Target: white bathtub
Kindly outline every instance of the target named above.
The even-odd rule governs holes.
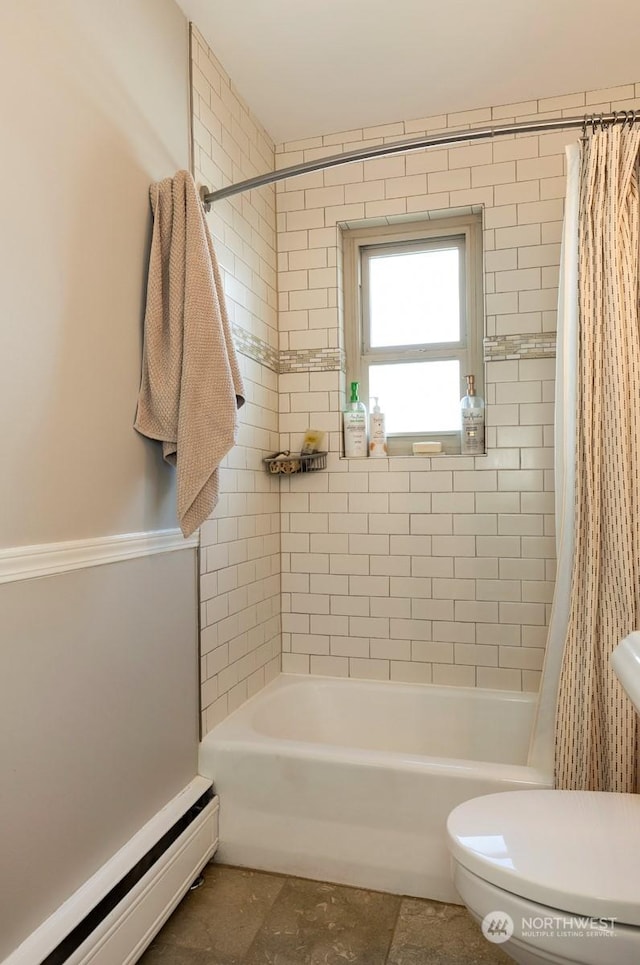
[[[525,765],[537,696],[510,692],[306,676],[282,675],[215,727],[201,742],[200,773],[213,779],[220,801],[219,859],[227,863],[444,901],[460,901],[452,886],[445,832],[446,817],[453,808],[469,798],[498,791],[551,786],[551,776]]]

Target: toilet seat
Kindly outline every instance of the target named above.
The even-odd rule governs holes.
[[[640,795],[594,792],[537,790],[504,792],[476,798],[456,807],[450,814],[447,824],[449,847],[455,860],[475,876],[506,892],[566,913],[604,919],[614,919],[617,923],[640,927]]]

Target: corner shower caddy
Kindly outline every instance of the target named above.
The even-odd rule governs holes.
[[[287,450],[262,459],[267,471],[270,475],[282,474],[287,475],[318,471],[326,468],[327,462],[327,452],[318,452],[310,454],[291,453]]]

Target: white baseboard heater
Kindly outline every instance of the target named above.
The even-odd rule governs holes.
[[[49,918],[3,961],[2,965],[134,965],[216,850],[218,842],[218,800],[208,779],[197,777],[158,813]]]

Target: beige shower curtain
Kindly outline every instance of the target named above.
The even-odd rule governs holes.
[[[589,136],[582,148],[580,212],[578,388],[577,397],[575,554],[573,562],[570,617],[560,680],[556,733],[556,785],[561,788],[626,791],[638,791],[637,715],[610,668],[609,655],[623,636],[640,627],[640,459],[639,200],[639,130],[616,127]]]

